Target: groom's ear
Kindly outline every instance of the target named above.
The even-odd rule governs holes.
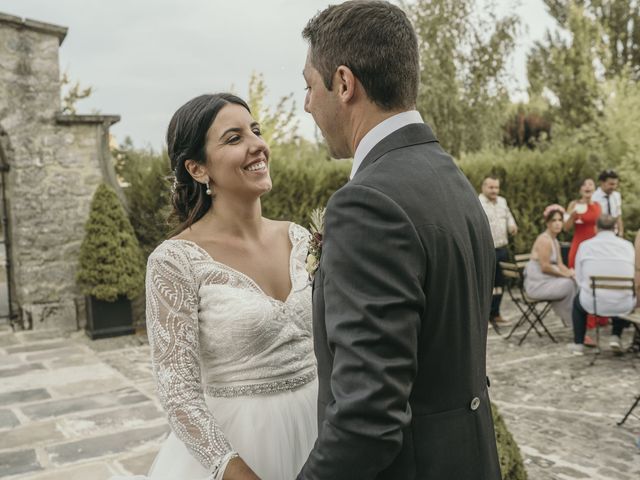
[[[350,68],[341,64],[336,70],[334,77],[334,87],[336,90],[339,98],[342,103],[347,103],[351,101],[355,93],[357,79]]]

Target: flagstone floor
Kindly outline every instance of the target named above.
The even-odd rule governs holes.
[[[105,480],[114,474],[145,474],[169,428],[155,397],[149,362],[149,348],[143,335],[91,342],[81,331],[64,337],[55,331],[11,332],[7,327],[0,327],[0,479],[5,480]],[[506,341],[491,330],[488,341],[488,368],[491,379],[491,397],[500,409],[522,451],[530,480],[566,480],[570,479],[627,480],[640,478],[640,450],[634,443],[640,434],[640,419],[632,417],[621,427],[615,426],[640,390],[640,358],[613,357],[607,348],[608,336],[603,337],[604,352],[594,366],[588,366],[590,357],[571,357],[566,348],[571,332],[552,317],[547,323],[560,343],[532,335],[519,347],[515,339]],[[506,316],[516,318],[515,310],[506,302]],[[632,334],[629,330],[622,340],[629,342]]]

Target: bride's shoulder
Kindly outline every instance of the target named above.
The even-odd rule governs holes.
[[[278,235],[287,235],[291,241],[291,242],[295,244],[303,240],[308,240],[310,236],[310,232],[305,228],[293,222],[288,221],[268,220],[279,231]]]
[[[159,244],[148,257],[148,264],[160,262],[161,263],[170,263],[183,264],[188,261],[188,255],[185,248],[188,247],[190,242],[186,240],[174,237],[175,238],[168,239]]]
[[[290,237],[293,243],[297,243],[303,241],[308,241],[311,235],[307,229],[300,225],[293,222],[288,222],[288,229]]]

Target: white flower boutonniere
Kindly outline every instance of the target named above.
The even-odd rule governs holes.
[[[322,250],[324,227],[324,223],[325,209],[316,208],[311,214],[311,224],[310,222],[311,237],[309,241],[307,258],[306,263],[306,269],[309,274],[310,279],[312,279],[319,266]]]

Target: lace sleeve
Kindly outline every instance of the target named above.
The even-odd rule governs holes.
[[[149,258],[147,267],[146,288],[146,318],[154,372],[160,401],[168,416],[168,420],[172,430],[199,462],[213,474],[211,478],[219,478],[230,459],[236,455],[205,402],[201,380],[198,319],[198,298],[196,282],[187,254],[177,248],[165,248],[161,246]]]

